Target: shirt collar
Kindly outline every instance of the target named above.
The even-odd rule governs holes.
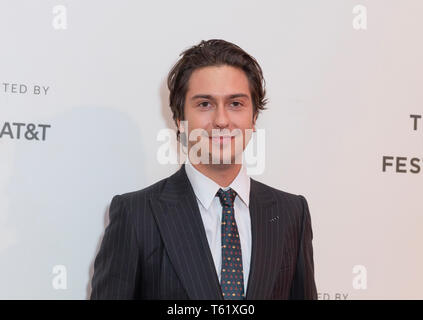
[[[232,182],[228,187],[222,187],[199,171],[192,165],[187,157],[185,164],[185,169],[189,180],[193,188],[195,194],[197,198],[201,203],[206,210],[208,210],[219,188],[226,190],[231,187],[237,193],[240,198],[245,204],[248,208],[249,204],[250,182],[250,177],[247,175],[245,167],[243,163],[238,174]]]

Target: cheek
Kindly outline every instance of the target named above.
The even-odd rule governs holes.
[[[231,119],[233,124],[235,124],[240,128],[251,128],[253,125],[253,112],[252,107],[246,107],[245,109],[241,110],[238,112],[234,112],[233,115],[232,119]]]
[[[232,121],[234,122],[232,122],[235,128],[238,128],[242,130],[251,129],[253,128],[253,121],[252,116],[246,115],[241,118],[237,118]]]
[[[201,128],[206,129],[210,126],[211,122],[211,118],[209,114],[205,112],[198,112],[196,113],[192,113],[186,117],[190,131],[194,129]]]

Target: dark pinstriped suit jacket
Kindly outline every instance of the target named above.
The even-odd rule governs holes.
[[[194,192],[185,171],[185,166],[183,165],[176,173],[142,190],[113,197],[110,207],[110,221],[94,264],[91,299],[223,299],[218,279]],[[252,234],[252,249],[251,264],[246,299],[317,299],[314,273],[311,219],[306,199],[302,196],[294,195],[272,188],[251,178],[250,199],[250,209]]]

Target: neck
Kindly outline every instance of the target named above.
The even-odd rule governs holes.
[[[201,164],[203,163],[195,164],[191,163],[193,167],[206,176],[211,179],[215,182],[221,187],[225,187],[229,186],[238,174],[241,168],[242,164]]]

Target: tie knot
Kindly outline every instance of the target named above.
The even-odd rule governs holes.
[[[216,194],[220,199],[221,205],[224,206],[233,206],[234,202],[234,200],[237,194],[233,189],[230,188],[224,192],[220,187]]]

